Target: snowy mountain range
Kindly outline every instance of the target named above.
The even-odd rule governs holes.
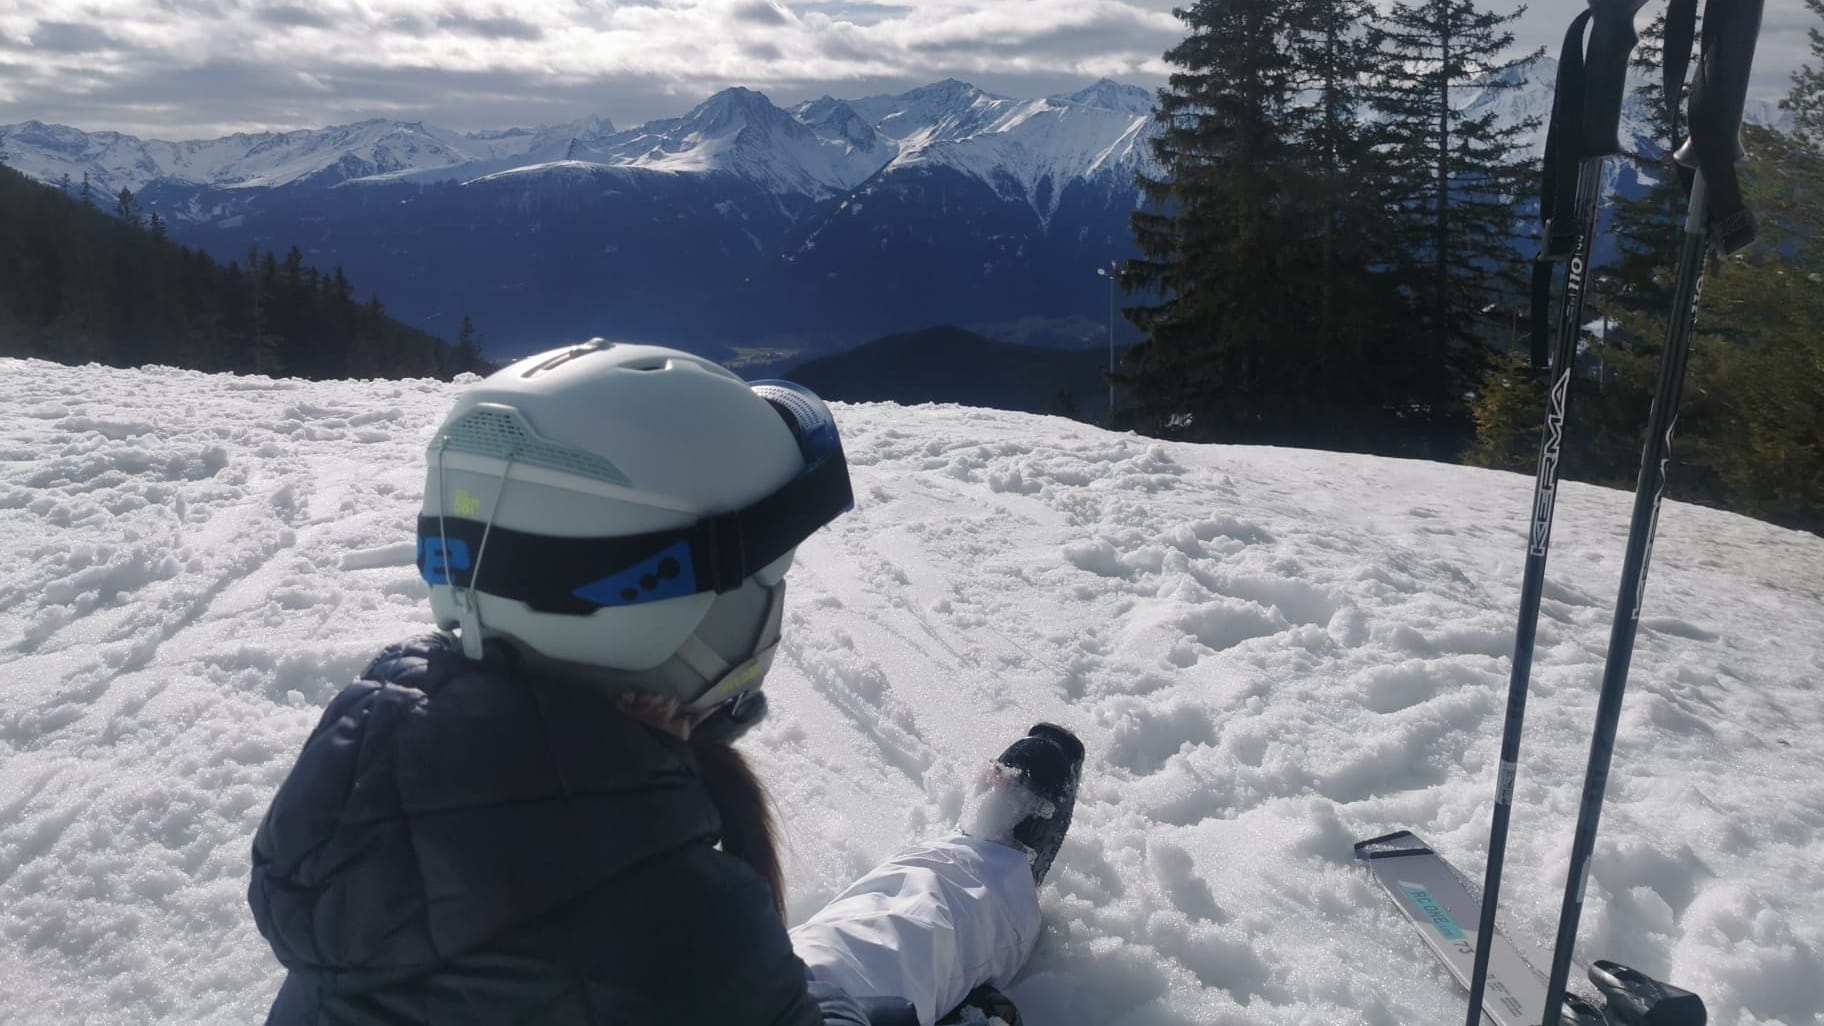
[[[724,89],[683,115],[621,130],[600,117],[540,128],[463,133],[415,122],[375,120],[319,129],[175,143],[31,122],[0,127],[8,164],[45,182],[88,179],[104,208],[122,187],[135,190],[141,212],[160,212],[175,237],[224,259],[244,259],[250,247],[302,250],[307,261],[325,269],[342,265],[359,287],[384,296],[393,314],[450,335],[465,312],[475,316],[495,353],[508,354],[562,339],[601,333],[663,341],[734,359],[751,349],[821,352],[886,334],[948,321],[1012,340],[1067,345],[1102,341],[1108,297],[1090,270],[1132,253],[1128,217],[1139,200],[1134,173],[1151,168],[1152,92],[1106,79],[1069,94],[1017,100],[948,79],[903,93],[844,100],[829,96],[783,109],[749,88]],[[1466,89],[1457,102],[1470,114],[1492,107],[1507,125],[1548,114],[1556,62],[1544,59],[1515,72],[1518,89]],[[1624,139],[1655,149],[1656,126],[1633,104],[1624,118]],[[1638,189],[1633,169],[1615,162],[1611,190]]]
[[[462,133],[417,122],[374,120],[316,130],[234,135],[212,140],[171,142],[29,122],[0,127],[0,138],[14,167],[45,182],[88,175],[93,188],[111,196],[122,188],[186,185],[244,192],[290,186],[468,181],[562,170],[639,170],[673,174],[727,173],[780,194],[822,198],[851,190],[893,167],[947,166],[1038,194],[1042,182],[1121,173],[1146,160],[1152,96],[1146,89],[1104,80],[1075,93],[1029,101],[996,96],[959,81],[949,80],[903,93],[847,101],[826,97],[783,110],[758,91],[737,87],[722,90],[686,114],[619,131],[602,117],[533,129]],[[173,220],[207,220],[219,210],[178,210]]]
[[[1151,92],[1105,79],[1075,93],[1016,100],[949,79],[900,94],[818,99],[783,109],[753,89],[727,88],[683,115],[621,130],[602,119],[531,129],[462,133],[414,122],[370,121],[324,129],[173,143],[31,123],[0,127],[9,164],[46,182],[87,177],[105,207],[121,187],[135,190],[141,212],[161,212],[175,237],[224,259],[243,259],[249,248],[301,248],[310,264],[343,267],[360,288],[384,295],[392,313],[447,335],[465,313],[473,314],[497,354],[598,332],[665,341],[732,358],[750,346],[819,351],[944,320],[976,326],[1025,324],[1023,337],[1059,344],[1101,337],[1106,298],[1084,275],[1128,250],[1127,218],[1138,199],[1133,173],[1150,162]]]

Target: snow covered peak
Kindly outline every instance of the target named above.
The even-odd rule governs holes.
[[[94,187],[111,193],[121,188],[139,189],[156,180],[231,188],[263,188],[304,182],[332,184],[351,179],[446,170],[526,150],[536,136],[524,132],[465,135],[417,122],[371,119],[322,129],[236,134],[216,139],[175,142],[147,140],[112,132],[89,132],[32,121],[0,128],[0,137],[16,154],[11,163],[32,176],[52,182],[65,173],[76,179],[88,174]]]
[[[1019,101],[989,94],[968,83],[953,79],[946,80],[894,95],[878,95],[849,102],[859,115],[872,123],[878,132],[896,140],[966,135],[980,130],[993,121],[998,114]]]
[[[882,168],[895,152],[844,105],[835,100],[819,108],[820,118],[813,124],[777,107],[762,93],[739,87],[722,90],[681,118],[650,122],[638,129],[617,134],[587,148],[586,158],[605,164],[673,173],[729,173],[779,193],[819,197],[850,189]]]
[[[1120,83],[1104,78],[1090,86],[1073,93],[1054,97],[1051,99],[1097,108],[1132,114],[1151,114],[1155,106],[1155,97],[1153,92],[1144,88]]]
[[[4,138],[14,147],[25,147],[40,150],[48,153],[79,154],[88,147],[92,138],[109,137],[118,137],[118,133],[87,133],[69,126],[42,123],[36,119],[0,128],[0,138]]]
[[[684,115],[617,132],[606,119],[591,117],[563,125],[464,134],[413,121],[376,119],[312,130],[234,135],[222,139],[173,143],[31,123],[0,128],[16,167],[46,181],[89,173],[95,186],[108,192],[160,180],[224,188],[254,189],[303,183],[330,185],[353,181],[476,180],[521,171],[574,171],[592,166],[629,168],[668,173],[729,173],[779,193],[820,197],[852,189],[889,165],[943,165],[988,182],[1001,192],[1026,198],[1045,217],[1071,179],[1099,175],[1126,176],[1136,162],[1145,160],[1152,96],[1145,90],[1104,79],[1076,92],[1043,100],[1019,100],[991,94],[965,81],[947,79],[901,93],[848,100],[826,97],[783,110],[758,91],[736,86],[716,93]]]
[[[1025,101],[993,96],[966,84],[951,80],[896,96],[868,98],[853,104],[865,116],[873,114],[877,129],[900,144],[894,166],[947,166],[988,183],[1004,196],[1028,203],[1044,222],[1055,212],[1068,183],[1089,178],[1129,179],[1134,169],[1151,161],[1146,141],[1157,131],[1151,120],[1151,97],[1145,90],[1104,80],[1068,96]]]
[[[908,104],[950,108],[968,107],[983,98],[994,98],[974,85],[952,77],[914,89],[900,95],[896,98]]]
[[[730,87],[715,94],[685,115],[682,121],[696,131],[715,134],[730,130],[737,130],[750,124],[763,125],[769,122],[778,123],[791,118],[785,112],[774,106],[763,93],[743,87]]]
[[[803,104],[793,111],[795,116],[810,127],[821,137],[834,140],[839,139],[855,147],[868,148],[878,145],[879,136],[874,129],[848,102],[826,97]]]

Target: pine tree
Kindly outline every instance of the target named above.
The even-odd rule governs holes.
[[[1291,39],[1307,10],[1303,3],[1272,0],[1200,0],[1175,12],[1190,33],[1164,57],[1176,70],[1159,94],[1160,132],[1152,145],[1162,173],[1138,178],[1147,203],[1130,221],[1142,256],[1130,262],[1120,279],[1123,289],[1159,293],[1159,304],[1128,308],[1127,315],[1145,334],[1128,352],[1120,379],[1137,403],[1137,421],[1144,430],[1187,429],[1203,438],[1246,431],[1288,391],[1283,375],[1292,363],[1277,348],[1298,338],[1309,305],[1291,295],[1291,286],[1304,280],[1288,266],[1301,234],[1285,215],[1298,74]]]
[[[1782,100],[1781,107],[1793,113],[1794,134],[1799,141],[1816,149],[1824,149],[1824,31],[1813,25],[1808,31],[1811,54],[1818,64],[1806,64],[1793,74],[1793,86],[1788,96]],[[1815,17],[1824,18],[1824,0],[1803,0]]]
[[[453,373],[475,372],[480,370],[483,362],[481,356],[480,339],[469,314],[465,312],[463,316],[456,345]]]
[[[1662,81],[1665,17],[1663,12],[1649,24],[1631,58],[1631,69],[1640,81],[1633,91],[1636,104],[1647,113],[1659,133],[1652,146],[1627,154],[1649,186],[1641,194],[1614,202],[1611,225],[1617,239],[1619,255],[1614,271],[1622,290],[1618,300],[1628,308],[1663,318],[1670,313],[1672,269],[1676,262],[1686,203],[1679,170],[1672,156],[1678,141],[1671,138],[1673,115],[1683,102],[1682,93],[1668,101]]]
[[[1381,63],[1371,100],[1382,119],[1375,139],[1387,173],[1388,201],[1399,241],[1392,249],[1414,302],[1416,320],[1429,349],[1423,392],[1433,406],[1453,405],[1465,384],[1476,377],[1485,352],[1477,336],[1488,334],[1483,312],[1492,305],[1518,296],[1519,264],[1510,242],[1518,228],[1514,201],[1537,172],[1524,147],[1538,127],[1537,118],[1499,125],[1499,104],[1484,102],[1473,112],[1460,106],[1466,92],[1475,88],[1485,98],[1522,87],[1524,70],[1538,55],[1509,58],[1514,37],[1508,29],[1524,9],[1498,14],[1480,10],[1473,0],[1395,0],[1372,30]]]
[[[116,196],[116,214],[122,221],[135,226],[138,226],[138,216],[134,208],[134,194],[130,188],[123,187]]]
[[[159,213],[155,211],[151,216],[150,223],[150,231],[155,241],[162,243],[166,241],[168,236],[167,227]]]
[[[81,180],[80,193],[81,202],[87,207],[93,207],[92,189],[89,174],[85,171]]]
[[[1400,376],[1400,358],[1388,346],[1405,333],[1390,330],[1395,318],[1391,286],[1370,269],[1384,263],[1385,225],[1381,210],[1381,169],[1362,120],[1366,84],[1376,65],[1373,42],[1367,30],[1373,9],[1367,0],[1312,0],[1305,6],[1309,19],[1294,39],[1301,105],[1294,139],[1309,189],[1302,203],[1312,220],[1305,231],[1317,241],[1315,333],[1320,380],[1333,401],[1384,402],[1379,386]]]

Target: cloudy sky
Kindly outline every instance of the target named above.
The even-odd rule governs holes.
[[[1076,88],[1102,76],[1155,87],[1167,71],[1159,56],[1183,34],[1170,9],[1189,0],[544,0],[508,4],[492,0],[0,0],[0,124],[32,119],[173,139],[210,137],[236,131],[311,127],[374,116],[416,118],[459,129],[558,123],[597,113],[623,126],[682,112],[715,90],[734,83],[760,89],[782,104],[826,94],[850,97],[909,87],[952,75],[1007,95],[1036,96]],[[1757,92],[1784,92],[1786,76],[1807,56],[1802,0],[1771,0],[1756,68]],[[1518,26],[1521,46],[1556,45],[1565,23],[1583,5],[1575,0],[1536,1]]]

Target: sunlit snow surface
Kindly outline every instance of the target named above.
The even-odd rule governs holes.
[[[1074,828],[1042,897],[1048,927],[1027,973],[1011,988],[1033,1026],[1180,1023],[1450,1023],[1463,996],[1349,854],[1353,839],[1409,826],[1480,876],[1531,482],[1521,475],[1306,451],[1164,444],[1055,419],[969,409],[837,406],[854,472],[857,510],[801,548],[770,718],[744,742],[772,785],[790,842],[790,915],[800,919],[895,846],[954,823],[987,758],[1039,717],[1078,729],[1090,751]],[[23,1023],[245,1023],[259,1021],[280,977],[243,904],[251,833],[320,708],[377,648],[425,625],[424,589],[411,565],[422,449],[455,387],[432,382],[323,384],[0,362],[0,1021]],[[1816,1023],[1824,1005],[1824,539],[1674,503],[1666,507],[1585,919],[1583,954],[1628,961],[1702,991],[1717,1023]],[[1508,873],[1508,926],[1541,941],[1553,930],[1625,531],[1627,495],[1573,484],[1561,497]]]

